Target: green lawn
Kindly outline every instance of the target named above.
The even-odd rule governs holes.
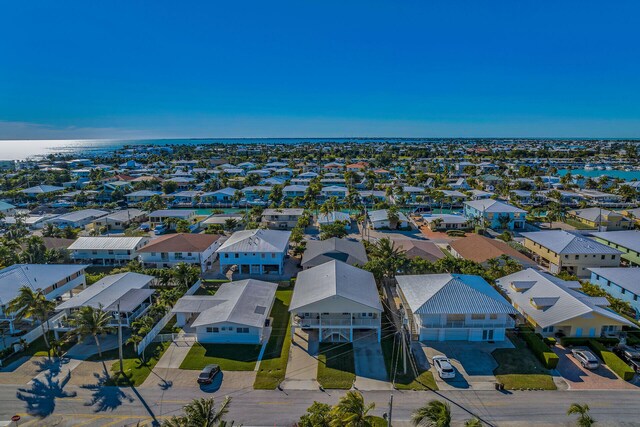
[[[214,295],[217,291],[221,284],[229,282],[229,280],[223,279],[210,279],[208,280],[203,280],[201,285],[196,291],[193,295]]]
[[[291,342],[291,332],[288,309],[293,291],[292,287],[284,289],[279,289],[276,293],[276,298],[271,313],[273,319],[271,336],[265,350],[254,384],[254,389],[274,389],[284,380]]]
[[[516,348],[512,349],[496,349],[491,353],[499,365],[494,371],[496,378],[499,382],[503,383],[506,389],[514,390],[519,389],[534,389],[555,390],[556,387],[548,370],[546,370],[527,347],[524,342],[512,334],[508,333],[509,337],[514,344]]]
[[[258,358],[261,346],[259,345],[235,344],[195,344],[191,349],[181,364],[180,369],[196,370],[200,370],[209,364],[218,364],[223,371],[250,371],[254,369]]]
[[[353,347],[352,343],[342,343],[338,344],[320,343],[317,372],[317,381],[324,389],[350,389],[355,381],[355,365]]]
[[[565,218],[563,222],[569,225],[574,227],[579,230],[594,230],[595,228],[573,219],[567,218]]]
[[[48,357],[48,350],[45,344],[44,338],[41,336],[35,340],[29,345],[25,351],[19,352],[13,354],[3,361],[3,366],[6,366],[25,356],[30,357]],[[62,347],[63,351],[65,351],[72,347],[76,342],[66,342]],[[47,336],[50,342],[55,339],[54,333],[50,331]]]
[[[402,360],[398,360],[402,355],[400,346],[396,343],[394,353],[394,335],[387,332],[387,336],[383,336],[381,345],[389,378],[392,382],[395,376],[395,387],[400,390],[438,390],[433,374],[428,370],[423,370],[419,371],[417,377],[410,365],[407,370],[407,374],[403,373],[402,364]],[[391,326],[386,320],[383,324],[383,330],[390,330]],[[397,369],[394,376],[394,368],[398,368]]]
[[[151,372],[170,344],[169,342],[153,342],[144,350],[147,360],[143,362],[134,351],[131,345],[123,347],[123,364],[124,376],[120,375],[120,366],[119,361],[114,362],[111,367],[111,372],[113,373],[112,380],[115,384],[122,386],[138,386],[142,385]],[[117,358],[117,349],[114,356],[113,351],[106,352],[109,356]]]

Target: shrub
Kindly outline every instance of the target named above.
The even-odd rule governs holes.
[[[555,369],[559,361],[559,358],[540,337],[533,333],[529,332],[526,332],[521,334],[522,339],[526,342],[528,346],[534,354],[547,369]]]
[[[578,337],[563,337],[559,339],[562,346],[590,346],[589,341],[596,341],[606,346],[614,346],[619,343],[619,339],[615,338],[600,338]]]
[[[614,353],[610,351],[601,343],[593,339],[589,341],[589,346],[604,363],[606,365],[614,372],[625,381],[629,381],[633,379],[636,372]]]
[[[557,341],[554,337],[548,337],[544,338],[544,341],[548,346],[553,347],[556,345]]]

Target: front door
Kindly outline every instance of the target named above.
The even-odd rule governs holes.
[[[485,341],[492,341],[494,338],[494,330],[490,329],[488,330],[483,330],[482,340]]]
[[[582,328],[578,327],[577,329],[576,327],[576,332],[575,336],[577,337],[581,337],[582,335]]]

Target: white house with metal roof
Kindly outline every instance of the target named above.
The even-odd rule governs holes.
[[[35,291],[40,289],[48,300],[60,299],[64,293],[69,292],[80,286],[86,286],[85,271],[86,265],[44,264],[16,264],[0,270],[0,321],[8,321],[10,332],[14,332],[15,313],[6,313],[6,306],[19,295],[20,288],[25,286]]]
[[[126,272],[105,277],[87,288],[72,298],[55,307],[57,312],[65,311],[68,316],[72,316],[73,312],[85,306],[89,306],[103,311],[112,313],[113,318],[109,324],[111,326],[117,326],[119,322],[124,327],[129,327],[132,322],[146,312],[151,305],[151,298],[155,291],[149,287],[157,280],[153,276],[130,272]],[[54,325],[53,329],[59,331],[68,331],[72,328],[65,319]]]
[[[525,224],[526,211],[504,202],[493,199],[482,199],[478,200],[464,201],[464,216],[468,219],[483,219],[488,223],[490,228],[497,229],[522,230]]]
[[[533,253],[533,259],[542,266],[548,268],[550,272],[555,274],[561,271],[565,271],[580,278],[586,278],[590,276],[589,268],[604,267],[616,267],[620,265],[621,255],[620,251],[611,247],[580,235],[562,230],[545,231],[521,233],[524,238],[523,245]]]
[[[146,219],[146,212],[132,208],[130,209],[126,209],[113,212],[94,221],[94,225],[99,228],[104,227],[108,233],[111,232],[124,232],[132,223],[140,223]]]
[[[374,229],[378,229],[391,228],[392,225],[389,219],[388,210],[386,209],[368,211],[368,218],[370,226]],[[397,211],[398,219],[396,226],[399,228],[406,228],[408,225],[408,219],[404,213]]]
[[[72,257],[75,261],[89,262],[93,264],[104,265],[120,265],[125,264],[138,257],[140,249],[144,247],[149,241],[148,237],[102,237],[79,237],[75,242],[70,245],[68,249],[71,253]]]
[[[488,283],[481,276],[456,274],[428,274],[396,276],[398,293],[402,302],[404,320],[413,338],[422,341],[503,341],[505,337],[505,329],[515,326],[511,315],[517,314],[516,310]]]
[[[234,265],[238,266],[238,274],[251,274],[258,275],[273,274],[282,275],[284,271],[284,263],[289,245],[290,231],[255,229],[249,230],[237,231],[218,248],[216,252],[219,256],[220,270],[221,275],[228,268]]]
[[[53,218],[46,222],[62,227],[82,228],[98,219],[103,217],[109,214],[109,212],[96,209],[83,209],[85,210],[74,211]]]
[[[36,186],[21,190],[20,192],[31,198],[35,198],[41,194],[46,194],[64,191],[66,189],[63,187],[48,185],[38,185]]]
[[[376,331],[379,342],[381,338],[381,317],[383,308],[379,298],[378,290],[372,273],[347,264],[341,261],[333,260],[301,272],[298,274],[289,310],[292,314],[292,331],[296,328],[318,330],[319,342],[353,342],[355,331],[366,330]]]
[[[225,283],[221,285],[214,295],[192,295],[184,296],[178,300],[172,310],[176,315],[176,325],[190,329],[194,329],[198,342],[205,343],[224,343],[259,344],[269,337],[270,329],[270,322],[269,317],[275,298],[277,283],[248,279],[239,281]]]
[[[565,281],[552,275],[529,268],[513,274],[498,279],[496,283],[506,293],[512,304],[522,315],[528,323],[532,324],[537,332],[545,336],[561,335],[571,337],[597,337],[617,334],[623,326],[635,326],[633,323],[608,308],[609,304],[605,297],[592,297],[580,292],[581,284],[577,281]]]

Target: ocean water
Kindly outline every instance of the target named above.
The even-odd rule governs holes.
[[[613,178],[619,178],[627,181],[634,180],[640,180],[640,171],[609,170],[595,170],[575,169],[570,170],[572,176],[582,175],[580,176],[591,178],[597,178],[604,175]],[[566,174],[569,170],[563,169],[558,170],[558,175],[562,176]]]

